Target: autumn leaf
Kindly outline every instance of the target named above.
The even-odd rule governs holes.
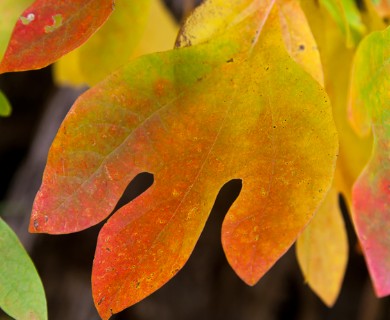
[[[191,15],[182,28],[179,34],[176,46],[183,47],[198,44],[206,41],[218,34],[225,32],[250,15],[257,11],[266,11],[270,1],[233,1],[228,4],[224,1],[220,0],[208,0]],[[319,52],[304,13],[301,8],[298,0],[279,0],[275,2],[278,7],[283,39],[287,50],[291,57],[299,64],[321,84],[323,84],[323,75]]]
[[[298,239],[297,244],[297,255],[300,266],[307,282],[317,295],[324,301],[327,306],[331,307],[338,297],[347,263],[348,253],[348,243],[345,228],[338,201],[338,189],[332,188],[319,209],[303,233]]]
[[[390,114],[389,95],[390,83],[388,75],[390,71],[388,62],[390,58],[390,28],[386,30],[372,33],[362,41],[355,56],[351,79],[351,86],[349,106],[351,119],[354,126],[360,134],[367,134],[371,129],[374,137],[374,143],[371,157],[369,162],[353,186],[353,208],[352,212],[355,226],[367,263],[376,293],[380,297],[390,294],[390,236],[389,232],[390,226],[390,146],[389,142],[390,132]]]
[[[4,94],[0,91],[0,116],[5,117],[10,115],[11,113],[11,107],[9,102]]]
[[[31,260],[14,233],[0,217],[0,308],[9,315],[18,320],[43,320],[47,319],[47,314],[46,301],[43,287],[36,270]]]
[[[78,100],[63,123],[51,148],[42,186],[35,201],[30,228],[34,232],[64,233],[81,230],[99,222],[110,214],[127,185],[137,174],[147,171],[155,175],[154,185],[142,195],[116,212],[104,226],[99,236],[93,271],[93,289],[96,306],[104,319],[142,299],[163,285],[181,269],[191,253],[202,230],[220,188],[231,179],[243,179],[242,192],[226,217],[223,228],[223,243],[229,261],[240,277],[250,284],[254,284],[292,244],[312,216],[328,189],[332,178],[337,150],[337,139],[327,96],[322,88],[288,56],[282,39],[277,12],[270,15],[271,1],[267,11],[253,12],[220,36],[200,45],[144,57],[131,63],[85,94]]]
[[[300,6],[298,1],[290,0],[281,0],[277,2],[282,30],[283,39],[287,50],[291,57],[298,63],[321,84],[323,84],[323,74],[318,49],[312,35],[304,14]],[[191,15],[178,39],[178,45],[183,46],[199,43],[224,30],[231,28],[231,26],[256,10],[266,11],[266,3],[252,2],[251,6],[245,7],[243,2],[234,3],[230,2],[228,7],[224,1],[215,0],[206,2],[204,6]],[[334,287],[340,288],[345,268],[345,262],[343,266],[334,266],[333,271],[340,269],[335,278]],[[347,255],[346,243],[334,245],[346,249],[339,252],[345,254],[340,259],[346,261]],[[230,20],[222,15],[221,12],[227,17],[234,16],[235,18]],[[345,236],[344,230],[341,230],[342,233],[339,238]],[[338,290],[332,299],[334,300],[337,296]],[[327,271],[328,266],[324,266],[323,270]]]
[[[304,6],[312,29],[318,43],[325,72],[325,86],[332,103],[334,117],[339,134],[340,148],[332,190],[340,192],[346,197],[347,205],[351,205],[351,190],[353,185],[369,158],[372,142],[370,137],[363,138],[358,136],[350,125],[347,119],[347,96],[350,74],[351,64],[355,52],[354,48],[347,48],[345,38],[346,36],[321,7],[305,2]],[[327,305],[332,305],[337,297],[341,286],[347,260],[347,255],[345,230],[340,227],[340,217],[336,220],[336,216],[340,215],[337,197],[328,196],[317,213],[313,221],[314,226],[309,226],[298,240],[297,245],[298,260],[306,280],[313,289]],[[383,28],[383,23],[375,14],[367,2],[366,9],[362,15],[362,19],[366,22],[367,30]],[[335,222],[327,224],[326,232],[319,227],[315,228],[321,215],[323,220],[328,219]],[[305,252],[304,248],[312,248]],[[310,271],[316,269],[316,273]]]
[[[304,13],[300,5],[298,0],[279,0],[278,4],[280,16],[282,32],[283,37],[286,48],[291,57],[307,71],[316,80],[322,85],[324,84],[324,77],[319,52],[318,48]]]
[[[335,175],[330,193],[325,199],[313,220],[297,241],[297,258],[305,279],[308,284],[323,301],[326,305],[331,306],[336,300],[342,285],[348,257],[348,246],[345,228],[343,226],[338,200],[337,193],[342,193],[350,205],[352,185],[368,160],[371,143],[371,138],[363,139],[356,135],[349,123],[347,117],[347,96],[351,63],[355,50],[346,46],[346,36],[326,10],[313,2],[304,2],[303,7],[318,45],[324,70],[325,88],[332,103],[334,117],[339,136],[340,148],[337,160]],[[319,227],[320,221],[329,221],[333,223],[326,224],[326,229]]]
[[[20,17],[13,31],[8,47],[0,64],[0,73],[36,69],[44,67],[55,61],[68,52],[76,48],[86,41],[106,20],[113,10],[113,0],[71,0],[67,1],[41,0],[36,0]]]
[[[5,52],[12,33],[12,31],[17,21],[20,17],[20,14],[29,6],[30,6],[33,0],[17,0],[19,1],[11,0],[2,0],[0,4],[0,10],[2,14],[0,22],[0,58],[1,60]]]
[[[118,0],[116,3],[116,9],[111,16],[107,23],[82,46],[63,57],[55,64],[54,73],[56,82],[60,84],[83,85],[83,84],[94,85],[119,67],[127,62],[133,57],[153,52],[172,49],[174,44],[178,29],[173,19],[167,11],[161,0],[146,0],[131,2],[124,0]]]

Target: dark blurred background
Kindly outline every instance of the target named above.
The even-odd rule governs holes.
[[[259,319],[263,320],[292,319],[307,320],[326,319],[347,320],[351,319],[366,320],[390,320],[390,298],[377,299],[374,295],[363,258],[358,252],[356,238],[341,198],[349,236],[350,250],[349,262],[341,294],[334,307],[329,309],[314,295],[305,283],[296,261],[294,247],[285,255],[257,285],[250,287],[244,284],[234,273],[225,259],[220,240],[222,221],[229,207],[240,191],[240,181],[231,181],[221,189],[205,229],[189,261],[176,277],[161,289],[141,302],[117,315],[111,319],[154,320],[196,320],[200,319],[249,320]],[[48,149],[59,125],[75,99],[84,89],[59,88],[54,85],[50,67],[41,70],[0,75],[0,88],[8,97],[13,107],[12,117],[0,119],[0,213],[16,232],[30,254],[41,276],[47,295],[50,320],[94,320],[99,318],[92,301],[90,278],[96,239],[102,223],[90,229],[75,234],[56,236],[29,234],[27,228],[33,199],[39,187]],[[152,183],[153,177],[148,174],[141,174],[130,185],[121,202],[128,202]],[[166,0],[167,5],[178,20],[185,15],[200,1]],[[8,319],[0,310],[0,319]]]

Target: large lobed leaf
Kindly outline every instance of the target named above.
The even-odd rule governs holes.
[[[70,0],[66,1],[44,0],[36,0],[29,8],[25,10],[17,22],[12,34],[8,47],[0,64],[0,73],[15,71],[19,71],[42,68],[55,61],[68,52],[76,48],[86,41],[106,20],[112,12],[114,3],[113,0]]]
[[[38,274],[31,260],[22,246],[17,237],[5,222],[0,217],[0,308],[8,314],[18,320],[47,320],[47,314],[46,301],[44,290]]]
[[[249,284],[254,284],[291,245],[310,219],[324,197],[331,183],[337,150],[337,139],[327,96],[323,89],[290,58],[283,42],[277,12],[271,10],[274,1],[269,1],[263,11],[244,6],[236,14],[243,19],[220,29],[220,37],[211,37],[203,44],[145,57],[133,62],[82,96],[75,104],[62,125],[50,151],[42,185],[35,202],[29,230],[36,232],[63,233],[78,231],[100,222],[110,214],[127,185],[138,173],[148,171],[155,175],[155,184],[142,195],[116,212],[104,226],[99,236],[92,278],[95,303],[103,319],[140,300],[160,287],[176,274],[188,259],[203,228],[220,187],[232,179],[243,179],[243,189],[227,215],[223,227],[223,244],[229,262],[241,278]]]
[[[350,98],[350,115],[355,128],[362,134],[367,134],[371,129],[374,136],[374,144],[370,161],[354,185],[353,190],[353,217],[356,230],[364,252],[377,295],[381,297],[390,294],[390,170],[390,109],[389,98],[390,86],[389,75],[390,69],[389,65],[390,53],[390,28],[386,30],[372,33],[362,41],[357,51],[353,64]]]

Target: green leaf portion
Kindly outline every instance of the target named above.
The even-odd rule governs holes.
[[[43,320],[47,319],[47,312],[45,294],[40,278],[31,260],[15,234],[4,221],[0,217],[0,307],[8,314],[18,320]]]
[[[9,102],[4,94],[0,91],[0,116],[4,116],[5,117],[10,115],[12,110]]]

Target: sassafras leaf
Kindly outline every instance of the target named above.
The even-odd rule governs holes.
[[[110,214],[127,185],[138,174],[145,171],[155,174],[155,183],[145,193],[120,209],[106,223],[99,236],[92,277],[95,304],[103,319],[139,301],[162,286],[182,268],[196,244],[220,188],[230,179],[243,179],[242,192],[227,215],[223,225],[222,240],[228,260],[240,277],[249,284],[254,284],[288,249],[315,212],[326,193],[332,180],[338,145],[328,97],[321,86],[290,58],[286,50],[279,25],[280,17],[271,0],[265,10],[253,10],[242,16],[241,20],[199,45],[144,57],[132,62],[83,95],[75,104],[62,125],[50,151],[42,185],[35,202],[30,227],[32,232],[66,233],[81,230],[99,222]]]

